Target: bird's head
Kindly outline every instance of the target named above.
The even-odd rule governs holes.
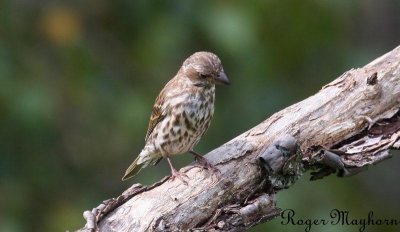
[[[224,71],[220,60],[215,54],[208,52],[196,52],[184,61],[181,71],[183,71],[185,77],[188,77],[195,85],[200,87],[204,86],[208,86],[211,84],[218,84],[229,85],[230,81]]]

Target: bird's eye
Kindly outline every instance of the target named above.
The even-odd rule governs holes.
[[[205,78],[207,78],[208,75],[204,74],[200,74],[200,77]]]

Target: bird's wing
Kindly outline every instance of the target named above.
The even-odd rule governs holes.
[[[164,87],[158,96],[155,101],[150,119],[147,133],[145,138],[145,142],[147,142],[155,127],[167,116],[170,109],[169,110],[168,99],[174,98],[173,97],[181,94],[183,87],[179,82],[178,73],[175,77],[170,80]]]
[[[162,106],[164,103],[164,91],[162,91],[158,97],[157,97],[154,105],[152,110],[152,114],[151,114],[148,128],[145,139],[146,142],[153,131],[157,124],[165,118],[165,113],[162,112]]]

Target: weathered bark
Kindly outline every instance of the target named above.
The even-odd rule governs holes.
[[[339,176],[345,176],[354,174],[368,166],[390,157],[388,149],[400,147],[400,47],[397,48],[362,68],[350,70],[323,88],[316,94],[273,115],[262,123],[207,154],[206,158],[220,170],[221,174],[191,166],[181,169],[189,178],[187,186],[178,179],[172,181],[166,178],[150,187],[135,185],[119,197],[105,202],[101,206],[101,212],[93,211],[97,219],[93,220],[100,231],[174,231],[191,229],[225,231],[241,231],[279,215],[280,211],[275,205],[275,194],[279,189],[287,187],[299,177],[303,171],[308,169],[319,170],[313,174],[315,180],[338,170]],[[288,140],[292,136],[297,140],[298,150]],[[94,225],[88,225],[80,231],[90,230]],[[89,219],[93,214],[86,212]]]

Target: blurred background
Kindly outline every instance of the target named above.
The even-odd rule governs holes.
[[[118,195],[134,183],[150,184],[169,174],[169,167],[164,160],[156,167],[145,168],[135,179],[124,182],[119,181],[125,170],[142,148],[150,114],[155,98],[164,85],[176,72],[185,58],[196,51],[207,50],[218,54],[232,83],[229,87],[218,88],[215,115],[210,129],[197,147],[197,151],[204,154],[259,123],[274,113],[317,92],[321,87],[349,69],[359,67],[400,45],[400,0],[363,0],[247,1],[124,1],[88,0],[84,1],[4,0],[0,2],[0,221],[0,231],[14,232],[27,231],[62,231],[78,229],[84,225],[83,211],[97,206],[101,201]],[[400,188],[398,184],[400,159],[395,155],[392,159],[354,177],[341,179],[331,176],[320,181],[309,183],[307,174],[291,188],[278,194],[279,207],[294,209],[300,218],[327,218],[333,208],[349,210],[353,217],[365,217],[371,209],[378,218],[399,218],[399,202]],[[255,227],[250,231],[304,231],[305,226],[283,226],[279,218],[266,224]],[[312,231],[358,231],[358,227],[338,226],[313,227]],[[181,167],[193,161],[190,155],[173,158],[176,167]],[[369,231],[385,229],[382,227],[368,227]],[[393,231],[399,227],[388,227]]]

